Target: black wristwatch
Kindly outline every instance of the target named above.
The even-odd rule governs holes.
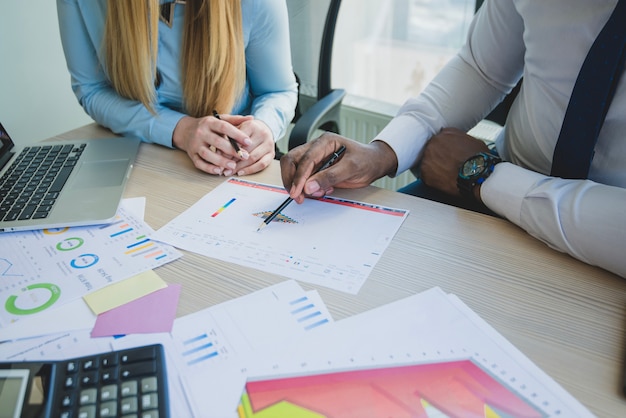
[[[457,178],[457,186],[462,196],[474,198],[475,200],[474,189],[476,186],[482,184],[490,175],[493,171],[496,164],[503,162],[500,158],[492,154],[481,152],[471,157],[464,162],[459,171]]]

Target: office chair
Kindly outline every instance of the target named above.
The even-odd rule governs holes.
[[[290,134],[288,142],[288,151],[307,142],[313,136],[315,131],[319,129],[339,133],[339,122],[341,103],[346,94],[345,89],[333,89],[331,85],[331,69],[332,53],[335,31],[341,0],[331,0],[329,5],[324,24],[319,54],[317,81],[317,93],[316,102],[303,112],[300,111],[300,105],[296,109],[296,114],[293,120],[294,126]],[[300,86],[299,78],[296,73],[296,78]],[[280,158],[277,153],[277,159]]]

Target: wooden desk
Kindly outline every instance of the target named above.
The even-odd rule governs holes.
[[[407,209],[412,211],[357,296],[320,287],[316,287],[336,320],[409,296],[435,286],[455,294],[548,374],[599,417],[626,417],[626,401],[620,390],[626,337],[626,280],[601,269],[592,267],[553,250],[506,221],[370,186],[359,190],[337,190],[335,194],[350,199]],[[147,200],[145,219],[152,228],[158,229],[190,206],[225,179],[197,171],[185,153],[150,144],[143,144],[126,193],[127,198],[145,196]],[[282,281],[284,277],[271,274],[183,251],[185,257],[157,269],[163,280],[183,285],[178,315],[184,315]],[[55,138],[105,137],[113,134],[95,125],[88,125]],[[246,178],[265,183],[280,184],[279,165],[275,163],[263,172]],[[302,282],[305,289],[314,287]]]

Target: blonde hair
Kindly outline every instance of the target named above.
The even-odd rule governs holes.
[[[181,57],[181,70],[185,113],[195,117],[208,116],[214,109],[221,113],[230,113],[245,83],[245,61],[240,0],[186,0],[183,42]],[[156,63],[158,43],[159,0],[108,0],[108,9],[104,35],[106,70],[113,87],[121,96],[141,102],[153,113],[156,95],[155,82],[157,76]]]

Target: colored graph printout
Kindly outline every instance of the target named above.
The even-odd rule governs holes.
[[[120,206],[115,222],[106,225],[50,229],[0,234],[0,329],[13,322],[25,317],[35,315],[104,287],[112,283],[155,268],[181,257],[181,253],[168,245],[154,241],[148,237],[154,230]]]
[[[265,218],[288,197],[283,188],[231,178],[206,195],[186,211],[155,233],[153,238],[187,250],[222,260],[355,294],[358,292],[408,214],[407,210],[388,208],[371,204],[328,197],[317,200],[307,198],[303,204],[292,203],[272,222],[265,228],[257,232],[258,227]]]
[[[252,357],[285,346],[288,341],[299,340],[302,336],[330,326],[334,322],[317,291],[304,291],[295,280],[287,280],[241,297],[224,302],[176,319],[171,333],[165,334],[167,339],[168,377],[171,370],[177,370],[181,374],[186,397],[193,406],[194,414],[171,415],[177,417],[233,417],[246,381],[246,370]],[[144,346],[146,335],[135,334],[118,340],[122,344],[133,342]]]
[[[315,417],[340,418],[392,417],[396,418],[467,417],[495,418],[500,417],[518,417],[537,418],[547,416],[511,390],[470,360],[350,371],[248,382],[238,410],[240,418],[267,417],[311,418]]]

